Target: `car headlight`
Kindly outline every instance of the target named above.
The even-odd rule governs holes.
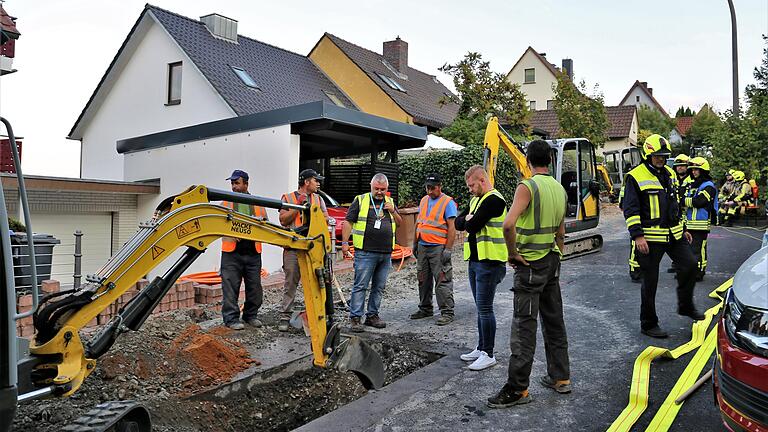
[[[743,305],[736,297],[731,288],[726,297],[726,307],[724,313],[724,322],[727,335],[733,344],[760,356],[768,357],[768,310],[763,310]]]

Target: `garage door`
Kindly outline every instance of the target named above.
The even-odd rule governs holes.
[[[99,270],[111,255],[112,217],[111,213],[77,214],[59,214],[31,213],[33,230],[38,233],[50,234],[60,240],[61,244],[54,247],[53,265],[51,278],[60,281],[62,285],[71,286],[73,282],[74,266],[74,232],[78,230],[82,231],[82,267],[83,283],[85,275],[92,274]]]

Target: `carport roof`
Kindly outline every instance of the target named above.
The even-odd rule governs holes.
[[[116,150],[121,154],[141,151],[254,130],[284,125],[291,125],[291,133],[301,135],[302,159],[312,159],[369,153],[373,151],[382,151],[421,147],[427,139],[427,127],[416,126],[357,111],[336,106],[320,101],[295,106],[200,124],[118,141]]]
[[[140,195],[147,194],[158,194],[160,190],[159,182],[128,182],[105,180],[74,178],[28,175],[24,175],[25,186],[29,190],[67,191],[90,192],[123,193]],[[0,181],[4,189],[18,189],[18,180],[16,174],[8,173],[0,173]]]

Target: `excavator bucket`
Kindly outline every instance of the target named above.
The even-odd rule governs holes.
[[[383,386],[384,378],[384,368],[382,360],[379,354],[370,347],[367,343],[357,336],[348,336],[343,339],[337,347],[337,356],[334,363],[339,370],[344,372],[349,371],[354,372],[358,377],[366,389],[378,389]]]

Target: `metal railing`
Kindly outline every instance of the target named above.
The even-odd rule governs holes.
[[[35,253],[38,279],[44,280],[48,279],[59,281],[61,290],[79,288],[82,280],[82,241],[83,233],[77,229],[73,234],[73,240],[52,245],[41,245],[35,241],[34,248],[38,250],[43,247],[50,247],[53,253]],[[32,292],[32,280],[31,271],[24,272],[19,269],[30,269],[32,264],[13,264],[15,281],[20,279],[27,280],[27,284],[22,285],[16,284],[15,288],[19,294]],[[12,257],[15,263],[28,257],[29,246],[26,244],[12,245]],[[37,283],[39,293],[42,284]],[[71,267],[71,271],[65,269]],[[41,279],[41,275],[47,278]],[[20,253],[27,252],[27,254]]]

